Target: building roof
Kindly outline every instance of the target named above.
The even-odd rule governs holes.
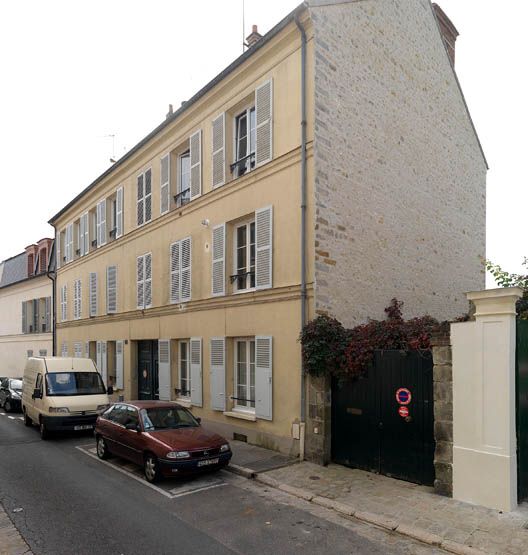
[[[0,282],[0,288],[22,281],[28,278],[27,267],[27,254],[24,252],[8,259],[3,262],[3,270]]]

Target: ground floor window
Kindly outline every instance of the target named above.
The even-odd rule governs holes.
[[[179,342],[179,397],[190,398],[191,392],[190,365],[190,359],[189,340],[183,340]]]
[[[237,339],[235,342],[235,389],[236,395],[234,399],[235,403],[235,409],[241,410],[254,411],[255,407],[255,339]]]

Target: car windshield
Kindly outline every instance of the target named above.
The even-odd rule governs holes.
[[[46,373],[46,386],[47,396],[64,396],[87,395],[97,395],[106,393],[101,377],[97,372],[59,372],[55,373]]]
[[[174,429],[199,426],[199,424],[190,412],[183,408],[179,407],[156,407],[154,408],[142,409],[140,413],[143,425],[145,431],[149,431],[169,429]]]
[[[16,379],[12,379],[10,380],[9,381],[9,388],[13,390],[16,390],[21,391],[22,389],[22,380]]]

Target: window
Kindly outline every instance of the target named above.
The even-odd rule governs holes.
[[[235,290],[240,291],[251,289],[255,287],[255,221],[240,225],[235,228],[235,239],[234,254],[235,272],[232,278],[235,284]]]
[[[81,280],[79,279],[74,281],[74,303],[73,307],[74,313],[74,319],[80,319],[81,317],[82,306],[81,303],[82,298],[81,291]]]
[[[37,376],[35,385],[35,389],[42,390],[42,374],[39,373]],[[29,356],[32,356],[32,351],[28,351],[28,353],[31,352],[31,355]]]
[[[235,118],[235,162],[231,167],[234,177],[238,177],[243,175],[255,167],[256,126],[256,120],[255,107],[250,107]]]
[[[107,238],[107,214],[106,199],[102,199],[97,205],[96,212],[96,229],[97,247],[100,247],[106,244]]]
[[[173,243],[170,247],[170,303],[186,302],[191,300],[192,285],[191,282],[191,238],[189,237]]]
[[[98,309],[97,288],[97,273],[93,272],[89,272],[89,314],[91,318],[97,316]]]
[[[137,177],[137,225],[140,226],[151,221],[152,213],[152,173],[150,168]]]
[[[255,409],[255,339],[244,340],[235,340],[235,395],[234,399],[235,403],[235,409],[251,411]]]
[[[108,266],[107,269],[107,313],[117,313],[117,266]]]
[[[191,392],[190,367],[190,359],[189,342],[185,340],[178,343],[180,348],[179,353],[179,395],[186,398],[190,397]]]
[[[60,301],[61,307],[61,320],[66,322],[67,318],[67,285],[65,285],[61,287],[61,299],[60,297],[61,303]]]
[[[73,233],[74,237],[74,248],[75,250],[74,255],[75,253],[74,259],[76,256],[80,256],[81,252],[81,237],[80,224],[80,220],[77,220],[74,224],[74,229]]]
[[[81,257],[86,255],[89,251],[89,216],[88,211],[81,216],[79,223],[79,254]]]
[[[150,253],[137,257],[137,308],[140,309],[150,308],[152,305],[152,255]]]
[[[40,272],[42,273],[46,271],[47,269],[48,262],[47,249],[45,248],[40,250],[39,256],[40,266]]]
[[[188,150],[178,157],[178,191],[175,197],[177,207],[185,205],[190,201],[190,151]]]
[[[115,238],[116,237],[117,229],[117,197],[115,197],[110,200],[110,210],[111,228],[109,234],[111,238]]]
[[[40,349],[39,352],[39,356],[43,357],[47,356],[47,349]]]
[[[33,357],[33,350],[27,350],[27,356],[28,358]]]
[[[73,261],[73,223],[66,226],[65,239],[65,253],[63,259],[63,261],[67,263]]]

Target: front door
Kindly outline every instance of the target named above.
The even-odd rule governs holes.
[[[138,399],[149,400],[159,399],[159,385],[158,362],[158,341],[138,341]]]
[[[517,397],[517,433],[518,455],[518,496],[519,502],[528,499],[528,320],[519,320],[517,323],[517,338],[516,355],[517,377],[516,383]]]

